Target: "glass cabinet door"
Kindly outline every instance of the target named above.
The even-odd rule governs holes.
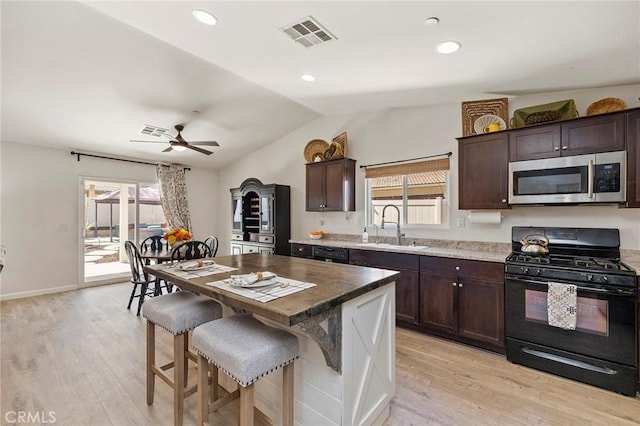
[[[232,231],[242,231],[242,197],[233,197],[232,200]]]
[[[272,193],[267,195],[261,195],[260,200],[260,213],[261,217],[260,222],[260,230],[267,232],[272,232],[273,228],[273,197]]]

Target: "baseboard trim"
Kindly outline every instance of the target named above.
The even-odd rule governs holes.
[[[23,292],[15,293],[0,295],[0,301],[3,301],[17,299],[43,295],[62,292],[76,290],[79,288],[76,286],[71,285],[69,286],[57,287]]]

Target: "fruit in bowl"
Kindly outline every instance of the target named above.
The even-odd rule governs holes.
[[[309,238],[312,239],[320,239],[323,237],[324,233],[324,232],[320,230],[318,231],[313,231],[309,232]]]

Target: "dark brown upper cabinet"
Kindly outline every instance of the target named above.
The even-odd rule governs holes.
[[[355,165],[356,161],[352,159],[345,158],[340,159],[308,164],[306,166],[306,211],[355,211]]]
[[[624,113],[613,113],[581,118],[550,124],[545,124],[509,131],[509,161],[530,160],[555,157],[598,153],[624,150],[625,144]]]
[[[459,209],[465,210],[482,209],[504,209],[508,207],[508,132],[496,132],[472,137],[458,138],[459,156],[458,170],[459,188]]]
[[[640,207],[640,118],[640,109],[627,114],[627,129],[626,133],[627,149],[627,207]]]

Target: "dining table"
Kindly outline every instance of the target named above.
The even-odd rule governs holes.
[[[202,259],[202,265],[191,272],[176,262],[144,266],[144,270],[173,283],[182,289],[215,299],[223,305],[225,315],[250,314],[268,325],[284,329],[298,336],[300,343],[300,357],[296,364],[296,416],[304,424],[381,424],[389,415],[389,403],[395,392],[395,282],[400,275],[396,271],[345,264],[332,263],[280,255],[254,253]],[[267,276],[275,275],[275,285],[265,289],[236,286],[238,278],[257,273]],[[276,420],[280,413],[280,406],[268,393],[256,399],[260,410]],[[273,379],[269,379],[277,389],[283,384]]]

